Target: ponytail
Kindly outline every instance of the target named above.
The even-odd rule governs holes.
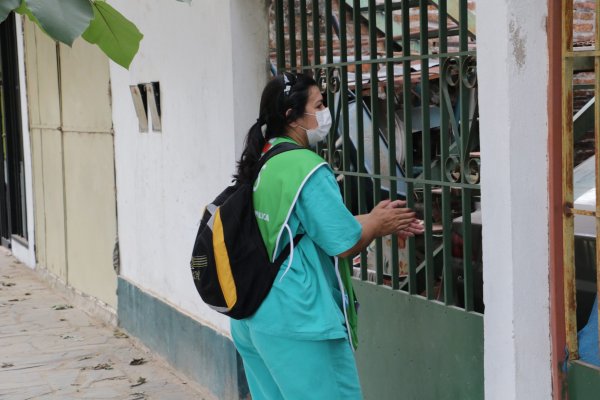
[[[268,140],[285,135],[288,124],[303,115],[308,101],[310,87],[316,86],[316,82],[309,75],[285,73],[271,80],[265,87],[262,93],[260,105],[260,116],[254,125],[248,131],[243,152],[237,164],[237,172],[233,178],[239,183],[245,183],[252,182],[256,174],[255,170],[264,146]]]
[[[249,130],[245,142],[245,146],[240,159],[237,164],[237,174],[233,175],[235,180],[240,183],[248,183],[252,181],[256,173],[255,168],[262,153],[262,150],[266,142],[264,135],[263,137],[262,127],[263,123],[260,118]]]

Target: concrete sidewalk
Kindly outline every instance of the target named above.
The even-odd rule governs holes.
[[[162,360],[148,352],[123,333],[94,319],[82,311],[72,307],[57,291],[52,289],[34,272],[11,257],[6,250],[0,248],[0,400],[47,399],[126,399],[131,400],[154,399],[212,399],[201,388],[173,370]]]

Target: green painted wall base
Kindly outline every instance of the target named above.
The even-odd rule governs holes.
[[[356,357],[365,399],[372,400],[394,400],[398,399],[417,400],[482,400],[484,396],[483,347],[483,318],[481,314],[470,313],[434,302],[366,282],[355,281],[354,286],[360,303],[359,318],[359,346]]]
[[[359,350],[355,353],[364,394],[366,400],[430,400],[483,399],[483,319],[481,315],[469,313],[368,283],[355,281],[355,288],[361,305],[359,313]],[[176,368],[208,389],[220,400],[247,399],[249,392],[241,360],[231,340],[197,321],[120,277],[118,285],[118,311],[119,325],[165,359]],[[588,381],[576,381],[580,385]]]
[[[170,364],[209,390],[220,400],[235,400],[247,398],[249,392],[241,360],[231,340],[179,311],[157,298],[145,292],[120,276],[118,282],[118,314],[119,326],[143,342],[148,348],[164,357]]]
[[[570,400],[593,400],[600,398],[600,368],[596,367],[580,362],[574,362],[569,365],[568,374],[568,392]]]

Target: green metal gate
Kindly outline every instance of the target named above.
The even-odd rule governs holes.
[[[425,232],[422,237],[390,237],[379,239],[354,260],[355,287],[361,304],[359,327],[360,345],[356,356],[366,399],[483,399],[483,319],[480,202],[480,171],[474,3],[466,0],[404,0],[273,0],[271,7],[272,69],[274,73],[289,71],[313,73],[335,118],[327,144],[317,149],[335,170],[347,206],[357,214],[366,213],[382,199],[405,199],[409,207],[416,209],[424,222]]]

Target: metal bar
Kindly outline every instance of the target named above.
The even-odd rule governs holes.
[[[412,56],[393,57],[389,57],[374,59],[366,59],[364,60],[360,59],[356,61],[350,61],[343,63],[330,63],[316,64],[310,68],[318,67],[322,68],[355,65],[388,63],[386,62],[401,63],[407,61],[416,61],[431,58],[431,55],[410,55]],[[454,53],[444,53],[436,54],[436,57],[447,57],[470,56],[476,56],[476,51],[461,51]],[[410,46],[410,38],[407,38],[408,46]]]
[[[472,311],[474,307],[473,291],[474,287],[473,276],[472,251],[471,208],[471,201],[472,193],[470,189],[463,189],[461,203],[463,222],[462,226],[463,246],[463,265],[464,289],[464,302],[466,311]],[[460,124],[461,152],[461,181],[466,181],[466,175],[468,170],[467,166],[469,154],[468,141],[468,137],[470,128],[469,119],[469,101],[468,90],[465,85],[463,77],[464,70],[463,65],[467,58],[461,55],[459,64],[460,68],[460,89],[459,93],[460,101],[460,113],[461,117]],[[460,31],[459,40],[459,48],[462,52],[468,49],[468,13],[467,15],[468,5],[467,0],[460,0],[459,15],[459,27]]]
[[[344,175],[345,174],[352,176],[362,177],[369,178],[375,178],[383,180],[390,180],[390,179],[419,185],[421,186],[425,184],[433,185],[438,186],[445,186],[450,188],[463,189],[472,189],[476,190],[480,189],[480,184],[473,184],[457,182],[449,182],[430,180],[425,179],[421,178],[407,178],[399,176],[394,177],[389,175],[376,174],[364,173],[366,172],[361,173],[349,171],[344,171]]]
[[[473,292],[474,288],[473,275],[472,245],[471,216],[471,199],[472,193],[471,189],[462,189],[462,200],[461,204],[463,213],[462,217],[463,255],[464,296],[465,311],[473,311],[474,307],[474,299]]]
[[[342,123],[343,127],[342,138],[342,169],[345,171],[350,170],[350,160],[351,146],[349,130],[348,94],[348,67],[342,65],[341,69],[341,81],[340,104],[342,112]],[[347,44],[347,27],[346,4],[344,0],[339,3],[339,10],[340,32],[339,36],[341,49],[340,58],[342,62],[347,61],[347,55],[348,51]],[[352,197],[352,180],[344,177],[343,186],[343,195],[347,206],[353,210]]]
[[[328,64],[333,64],[333,31],[332,20],[333,16],[332,7],[332,0],[325,0],[325,16],[326,46],[326,60]]]
[[[422,135],[421,135],[423,171],[425,179],[429,180],[431,177],[431,148],[429,104],[430,95],[429,88],[429,59],[426,58],[421,60],[421,111]],[[426,295],[430,300],[435,298],[434,289],[435,280],[433,254],[432,219],[432,200],[431,185],[425,184],[423,194],[424,222],[425,261]],[[428,0],[420,0],[419,14],[420,26],[420,33],[421,55],[429,55],[429,44],[427,34],[429,26]]]
[[[455,305],[454,290],[454,284],[452,270],[451,235],[444,235],[443,240],[443,277],[444,303],[447,305]],[[448,106],[446,102],[442,100],[440,103],[440,148],[441,166],[442,170],[449,153],[450,144],[448,135],[449,125],[449,118],[448,113],[453,112],[452,108]],[[452,218],[451,206],[450,187],[446,186],[442,186],[442,218],[443,232],[450,232],[452,227],[451,216]],[[446,34],[447,26],[447,0],[441,0],[438,5],[439,15],[440,42],[439,49],[440,53],[447,53],[447,38]],[[443,66],[446,61],[447,57],[440,57],[441,72],[439,81],[440,95],[442,99],[443,86],[446,85],[446,72]],[[446,174],[442,172],[440,175],[442,180],[447,181]]]
[[[373,171],[375,175],[380,175],[380,157],[379,134],[379,122],[378,87],[376,83],[378,82],[378,63],[372,63],[370,73],[371,86],[370,95],[372,131],[373,163]],[[375,0],[369,0],[369,32],[370,54],[371,59],[377,59],[377,37]],[[381,237],[376,239],[376,283],[379,285],[383,284],[383,259],[382,255],[383,249]],[[375,178],[373,184],[373,200],[375,206],[381,201],[381,179]]]
[[[360,11],[360,0],[354,0],[353,9],[353,17],[355,56],[355,61],[353,64],[355,68],[356,92],[355,91],[356,101],[357,145],[357,173],[361,174],[365,173],[364,141],[363,106],[362,81],[362,66],[361,62],[362,56],[362,17]],[[366,189],[365,180],[356,174],[358,183],[358,206],[359,214],[365,214],[367,211],[365,195]],[[366,281],[368,277],[367,264],[367,251],[361,251],[361,279]],[[365,179],[370,179],[367,174]]]
[[[395,99],[394,76],[394,64],[388,62],[386,65],[386,103],[388,143],[388,151],[389,171],[391,176],[396,176],[396,165],[397,161],[396,152]],[[393,57],[393,23],[392,0],[385,0],[385,47],[386,57]],[[399,274],[398,237],[392,234],[389,262],[391,263],[391,279],[392,289],[399,289]],[[397,200],[397,181],[392,178],[389,182],[390,194],[390,200]]]
[[[430,39],[437,38],[439,38],[441,34],[439,30],[435,30],[433,29],[426,32],[426,37]],[[446,37],[451,36],[458,36],[459,34],[459,29],[446,29]],[[422,32],[417,32],[419,33],[414,33],[410,35],[411,39],[414,39],[421,38]]]
[[[325,22],[326,44],[326,59],[327,63],[333,63],[333,31],[332,20],[333,16],[332,7],[332,0],[325,0]],[[334,93],[331,89],[331,83],[334,76],[334,68],[328,68],[326,72],[327,84],[327,91],[326,98],[327,104],[333,115],[337,115],[335,102],[334,99]],[[327,147],[327,157],[330,164],[333,162],[333,154],[335,146],[335,142],[334,131],[332,130],[328,136]]]
[[[406,194],[407,208],[414,209],[414,184],[409,179],[414,177],[413,168],[413,156],[412,151],[413,147],[412,128],[412,95],[411,86],[412,86],[410,74],[403,74],[403,111],[405,135],[405,166],[407,187]],[[402,31],[403,71],[410,71],[411,66],[410,61],[412,57],[411,53],[410,38],[410,14],[409,9],[404,9],[401,14],[402,20]],[[408,290],[410,294],[417,294],[416,267],[417,269],[415,238],[411,236],[408,240]]]
[[[296,38],[296,27],[295,4],[295,0],[288,0],[288,33],[290,46],[290,70],[295,72],[297,65]]]
[[[586,216],[595,217],[596,215],[600,215],[595,211],[584,210],[580,209],[576,209],[572,207],[566,207],[565,210],[566,213],[571,214]]]
[[[275,4],[276,22],[276,35],[277,57],[277,72],[280,73],[285,70],[285,51],[284,28],[283,4],[283,0],[276,0]]]
[[[313,53],[314,61],[313,68],[315,68],[315,77],[319,77],[318,76],[316,69],[321,63],[320,56],[320,29],[319,6],[319,0],[312,0],[313,34]]]
[[[385,11],[386,13],[389,12],[403,9],[404,8],[412,8],[418,6],[420,0],[408,0],[397,2],[391,2],[389,7],[386,5],[387,1],[383,4],[378,4],[375,9],[379,12]],[[359,11],[368,11],[368,7],[361,7]],[[408,3],[405,7],[404,3]]]
[[[300,0],[300,13],[301,35],[301,49],[302,53],[301,57],[301,65],[302,69],[309,66],[308,47],[308,38],[307,25],[306,0]]]
[[[549,243],[554,244],[550,246],[550,320],[552,352],[551,362],[552,369],[552,392],[558,395],[566,393],[566,380],[567,369],[564,363],[566,346],[564,300],[563,245],[562,224],[563,218],[562,195],[562,151],[562,110],[561,106],[563,94],[561,89],[562,83],[562,60],[561,56],[562,38],[561,24],[563,15],[561,6],[567,2],[548,2],[548,33],[549,69],[548,104],[549,156],[548,162],[549,174],[548,184],[549,188]]]
[[[563,205],[573,205],[573,90],[572,86],[573,74],[573,59],[568,57],[568,53],[572,51],[573,27],[573,3],[568,1],[563,3],[564,10],[563,14],[562,31],[563,36],[562,47],[563,58],[562,65],[562,93],[562,149],[563,153],[562,162],[562,179]],[[564,213],[563,218],[563,254],[564,276],[565,323],[567,348],[570,360],[579,359],[578,349],[576,311],[576,287],[574,263],[574,218],[572,213]]]
[[[563,53],[563,57],[568,58],[592,58],[600,56],[600,50],[582,50],[574,51],[571,49],[572,50],[568,50]]]

